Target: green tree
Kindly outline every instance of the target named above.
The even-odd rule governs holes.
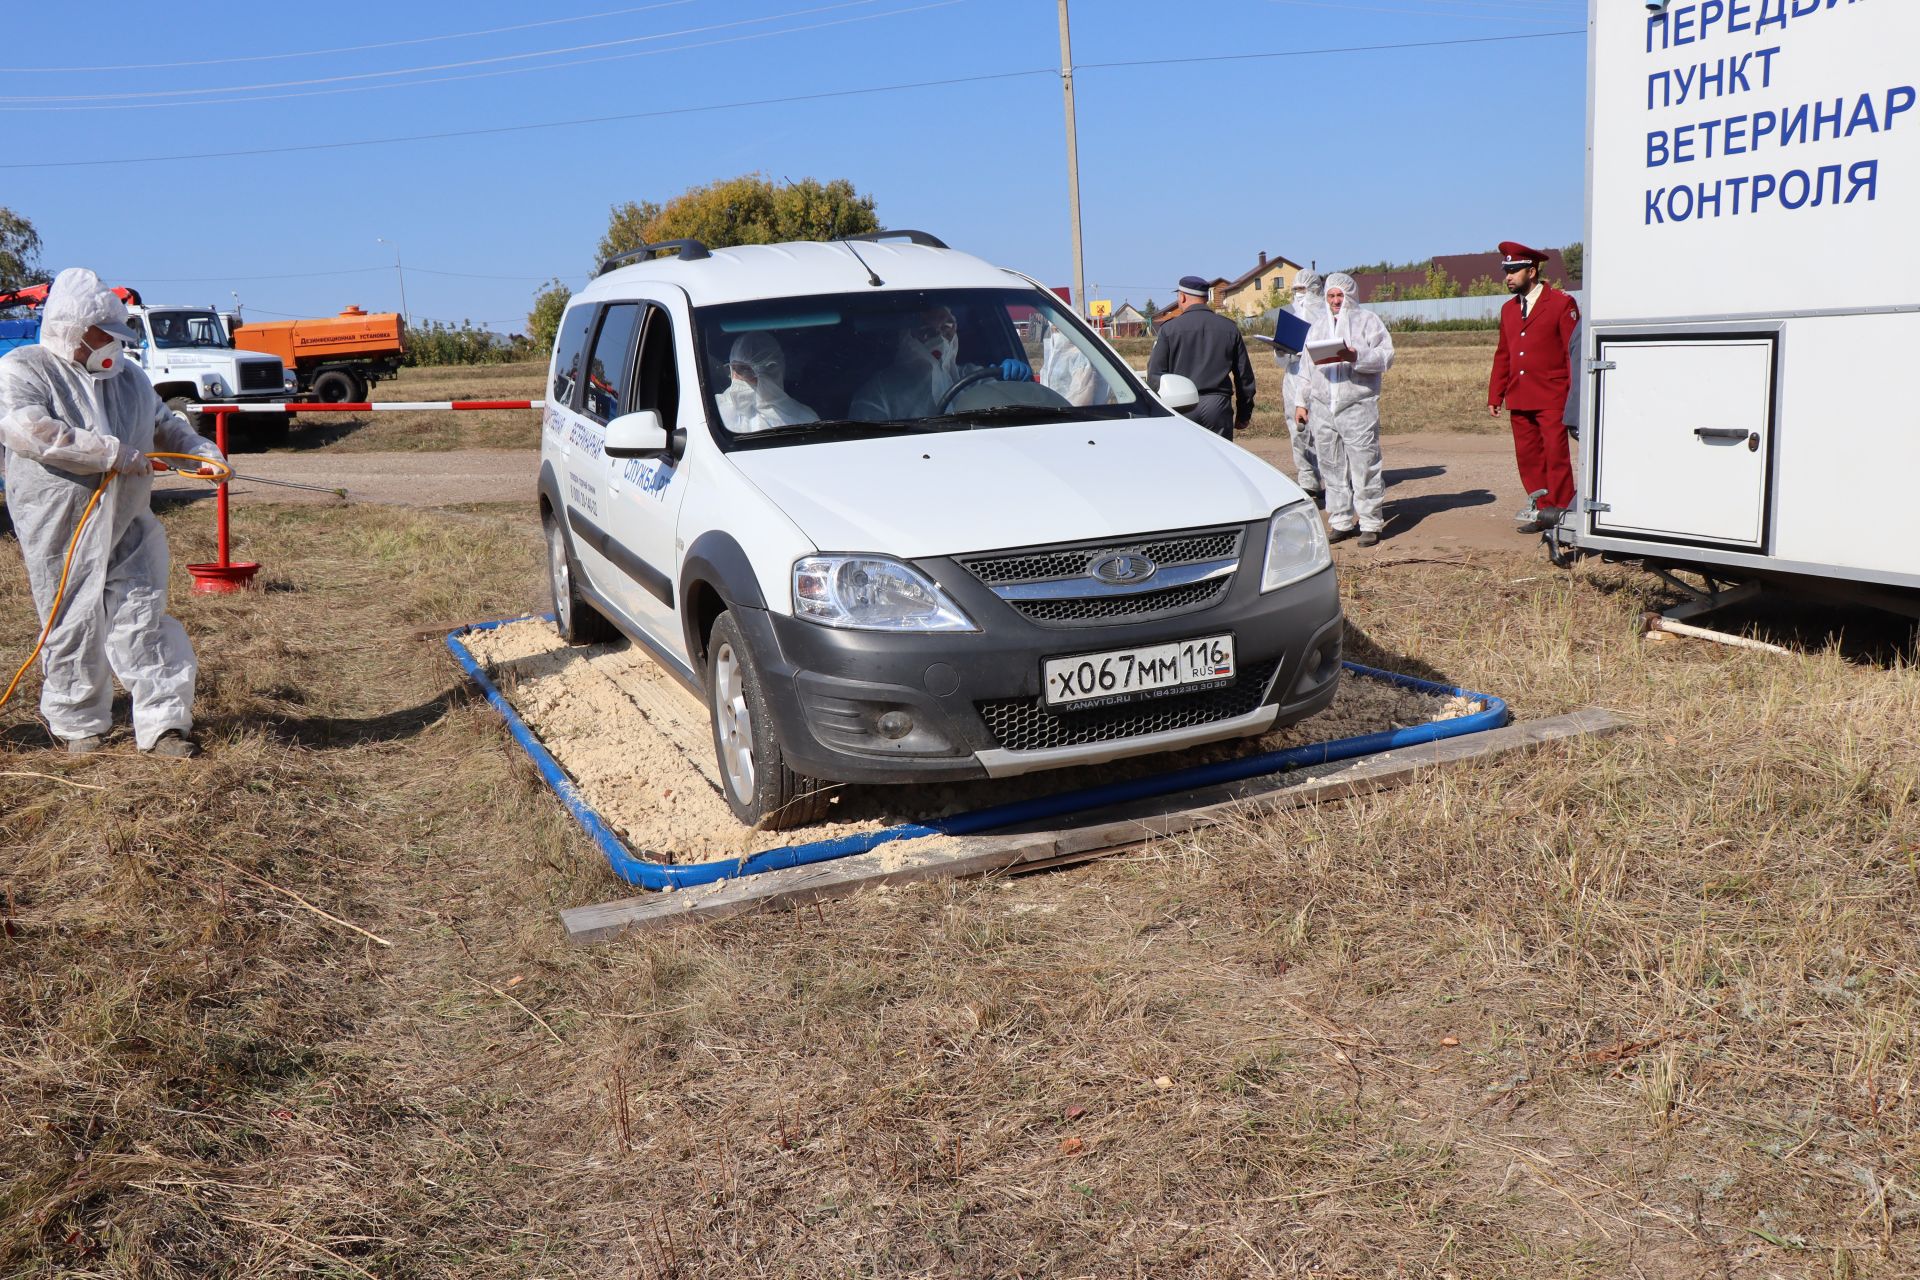
[[[711,248],[801,240],[823,240],[881,230],[872,196],[861,196],[846,178],[823,183],[810,178],[794,183],[777,183],[757,172],[691,189],[661,205],[650,201],[613,206],[608,228],[597,248],[597,262],[646,244],[681,238],[697,239]]]
[[[566,306],[571,296],[571,290],[557,278],[550,281],[535,294],[532,308],[527,316],[528,344],[536,352],[543,353],[551,350]]]
[[[1490,275],[1482,275],[1469,283],[1465,290],[1465,296],[1490,296],[1505,293],[1506,287],[1503,280],[1496,279]]]
[[[503,363],[515,358],[516,350],[513,340],[462,319],[458,325],[434,320],[407,326],[404,334],[406,353],[403,363],[410,366],[466,365],[485,365]]]
[[[45,277],[38,264],[38,255],[41,245],[40,238],[28,218],[0,205],[0,289],[9,289],[43,281]]]
[[[1569,278],[1569,287],[1578,287],[1583,280],[1584,250],[1584,242],[1575,242],[1561,249]]]
[[[1420,300],[1456,297],[1460,295],[1460,286],[1442,269],[1432,262],[1426,265],[1426,278],[1422,284],[1403,287],[1398,292],[1399,299]]]

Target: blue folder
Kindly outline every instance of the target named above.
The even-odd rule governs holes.
[[[1277,313],[1274,336],[1255,335],[1256,340],[1270,344],[1279,351],[1291,354],[1304,349],[1310,325],[1290,311],[1283,309]]]

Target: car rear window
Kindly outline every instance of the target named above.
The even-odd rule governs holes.
[[[558,405],[571,407],[583,367],[586,344],[595,310],[592,304],[573,307],[566,313],[556,342],[550,398]]]

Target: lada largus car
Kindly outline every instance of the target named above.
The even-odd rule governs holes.
[[[1287,476],[1174,412],[1198,402],[1193,382],[1169,374],[1154,395],[1050,290],[914,231],[858,239],[709,250],[693,240],[649,247],[608,263],[566,309],[552,354],[538,487],[557,630],[572,643],[626,636],[707,705],[725,798],[742,822],[772,829],[823,817],[833,783],[894,784],[1002,777],[1090,764],[1260,733],[1310,716],[1332,701],[1341,667],[1342,619],[1326,536],[1315,508]]]

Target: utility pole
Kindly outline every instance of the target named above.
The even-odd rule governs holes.
[[[1077,142],[1068,5],[1068,0],[1058,0],[1063,93],[1064,97],[1073,266],[1074,307],[1084,317],[1087,312],[1081,227],[1080,190],[1077,161]]]
[[[376,237],[377,242],[395,249],[395,262],[398,281],[403,320],[403,324],[410,324],[410,318],[406,301],[404,285],[404,275],[400,252],[397,245],[392,242],[387,241],[382,237]]]

